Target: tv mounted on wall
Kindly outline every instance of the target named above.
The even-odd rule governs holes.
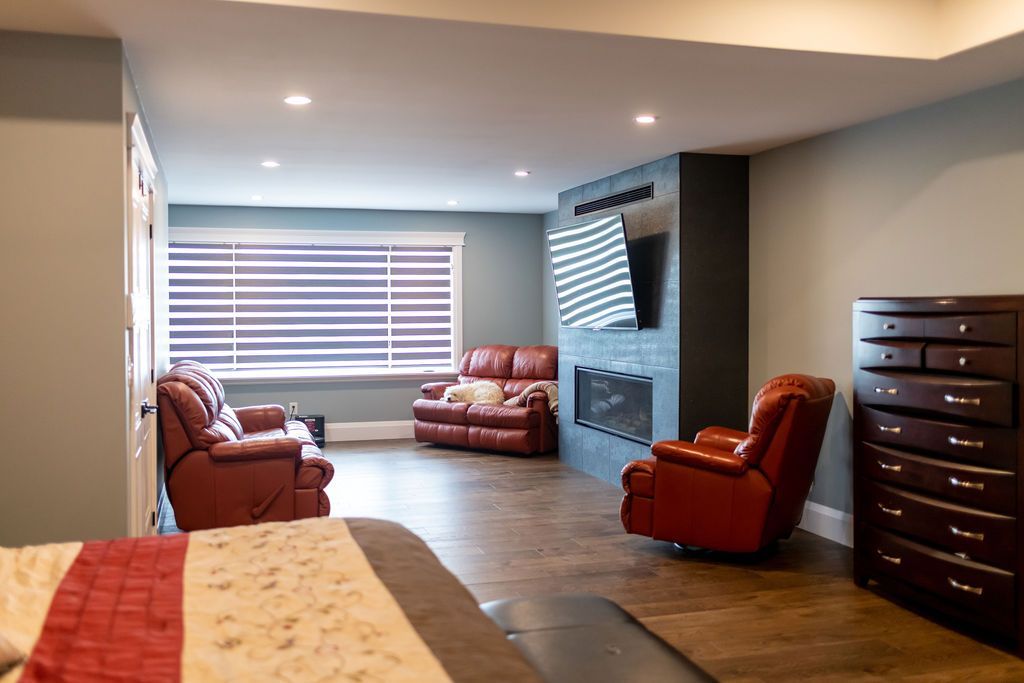
[[[639,326],[630,270],[623,215],[620,214],[548,230],[547,234],[561,325],[572,328],[637,330]]]

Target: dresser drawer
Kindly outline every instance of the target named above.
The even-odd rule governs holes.
[[[918,368],[922,367],[924,344],[920,342],[882,341],[858,341],[857,346],[857,368]]]
[[[956,502],[998,513],[1014,515],[1016,508],[1016,476],[1013,472],[960,464],[913,454],[877,445],[862,443],[862,473],[878,481],[916,489]]]
[[[869,564],[876,572],[896,578],[929,592],[952,604],[983,616],[997,628],[1014,628],[1015,592],[1013,574],[954,556],[867,526],[863,538],[865,546],[861,551]]]
[[[978,346],[968,347],[940,344],[928,344],[924,351],[924,367],[945,372],[988,376],[1013,381],[1016,377],[1016,347]]]
[[[1014,424],[1012,384],[1004,381],[972,378],[960,378],[878,371],[856,373],[855,388],[858,398],[863,404],[900,407],[946,414],[957,417],[1008,426]]]
[[[865,480],[862,512],[868,522],[933,544],[951,553],[963,553],[970,559],[1008,569],[1014,568],[1016,537],[1016,521],[1013,517],[980,511]]]
[[[866,313],[859,313],[858,334],[859,339],[924,337],[924,318],[888,314]]]
[[[860,438],[868,441],[948,455],[955,459],[1016,472],[1016,430],[996,427],[979,427],[893,414],[864,406],[862,410]]]
[[[924,336],[933,339],[967,340],[975,342],[1011,345],[1016,345],[1017,326],[1016,313],[992,313],[961,316],[940,316],[924,318]]]

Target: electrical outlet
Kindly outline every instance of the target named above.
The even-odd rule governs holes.
[[[298,402],[289,402],[289,416],[293,416],[298,415],[299,409]]]

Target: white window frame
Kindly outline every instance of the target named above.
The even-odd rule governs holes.
[[[457,365],[463,353],[462,249],[465,245],[465,232],[367,231],[307,229],[195,227],[169,227],[169,241],[222,242],[246,242],[270,244],[361,245],[388,246],[446,246],[452,248],[453,279],[452,324],[454,367],[449,371],[380,370],[372,372],[332,372],[292,370],[262,370],[218,371],[216,377],[226,384],[261,384],[270,383],[340,381],[449,379],[458,374]]]

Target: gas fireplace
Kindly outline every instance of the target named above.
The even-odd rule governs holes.
[[[576,423],[645,444],[651,444],[653,424],[653,381],[649,378],[576,367],[575,372],[576,405],[575,416]]]

